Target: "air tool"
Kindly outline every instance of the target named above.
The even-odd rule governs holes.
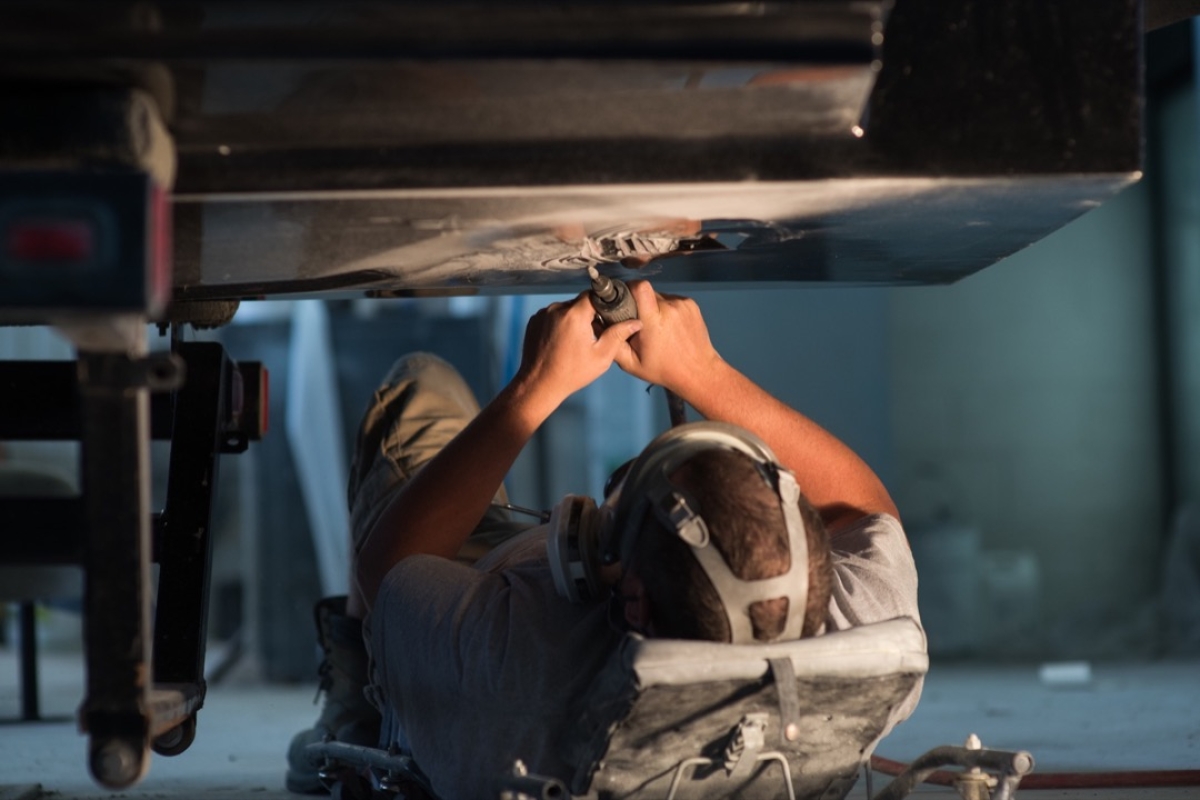
[[[636,303],[624,281],[600,274],[594,265],[589,265],[587,269],[592,288],[589,294],[589,299],[604,327],[638,317]],[[686,422],[686,411],[683,399],[669,390],[665,390],[671,426],[675,426]]]
[[[636,304],[625,282],[600,274],[594,265],[589,265],[587,269],[592,287],[589,297],[594,309],[605,327],[624,321],[638,318]]]

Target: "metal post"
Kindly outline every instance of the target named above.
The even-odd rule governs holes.
[[[84,629],[87,663],[87,696],[81,711],[81,725],[91,736],[89,765],[96,781],[113,788],[126,787],[141,778],[148,766],[150,665],[150,608],[148,592],[150,581],[149,394],[144,366],[145,332],[130,352],[79,352],[78,371],[82,418],[82,473],[83,495],[89,530],[85,548],[85,604]]]
[[[20,603],[20,668],[22,692],[22,719],[26,721],[38,720],[40,716],[39,701],[39,688],[37,668],[36,604],[33,600]]]
[[[163,513],[161,536],[158,543],[159,585],[156,609],[154,683],[179,687],[196,698],[195,709],[201,706],[205,694],[204,667],[212,547],[211,514],[216,495],[219,455],[222,447],[227,397],[232,370],[222,345],[214,343],[182,343],[176,346],[187,367],[187,382],[176,394],[166,506]],[[191,716],[178,729],[153,744],[156,752],[165,755],[177,755],[189,746],[196,726]]]

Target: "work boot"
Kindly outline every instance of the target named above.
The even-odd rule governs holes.
[[[288,791],[312,794],[326,791],[318,778],[318,766],[310,762],[305,753],[307,745],[328,740],[373,747],[378,745],[381,717],[377,709],[368,702],[363,691],[368,681],[368,659],[362,636],[362,620],[346,617],[346,596],[323,598],[314,608],[318,640],[323,652],[323,658],[318,671],[320,678],[318,697],[324,692],[324,705],[314,726],[295,735],[289,745],[286,784]]]

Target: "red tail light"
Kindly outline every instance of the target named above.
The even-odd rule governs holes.
[[[46,263],[82,263],[92,260],[98,242],[93,222],[85,219],[75,219],[23,218],[19,217],[10,221],[4,234],[6,256],[10,260],[29,264]]]

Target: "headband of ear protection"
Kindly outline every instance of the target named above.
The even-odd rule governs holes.
[[[628,562],[647,514],[653,514],[660,524],[686,542],[715,589],[725,610],[734,643],[755,643],[748,608],[757,601],[788,597],[788,618],[780,639],[799,639],[805,615],[808,584],[807,537],[798,506],[800,491],[792,473],[780,466],[768,446],[757,437],[736,426],[713,422],[698,422],[677,426],[655,439],[635,461],[615,493],[599,509],[589,497],[568,496],[553,510],[547,547],[557,592],[574,603],[602,597],[604,588],[599,579],[600,563]],[[706,522],[696,511],[697,503],[669,481],[669,476],[692,456],[709,449],[729,449],[749,456],[780,501],[789,539],[791,566],[786,574],[762,580],[743,580],[735,576],[711,540]]]

